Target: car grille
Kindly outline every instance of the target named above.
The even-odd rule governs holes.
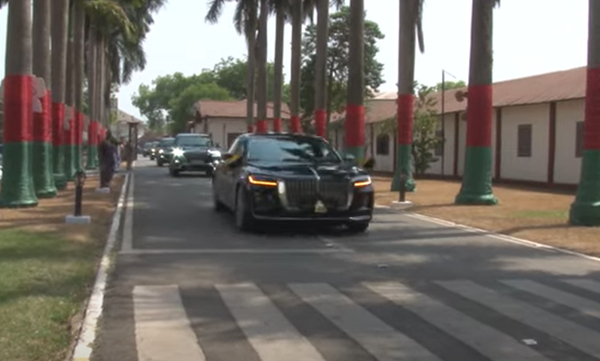
[[[344,180],[326,180],[306,179],[296,180],[285,180],[288,207],[304,211],[313,211],[317,200],[321,200],[328,210],[341,210],[346,209],[349,195],[348,188],[348,181]]]
[[[185,156],[187,160],[192,161],[204,161],[208,159],[209,155],[207,152],[188,152],[190,153],[185,153]]]

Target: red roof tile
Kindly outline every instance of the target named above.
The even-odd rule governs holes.
[[[246,110],[246,100],[234,101],[201,100],[197,102],[195,106],[201,117],[205,117],[214,118],[218,117],[223,118],[245,118],[247,113]],[[287,104],[283,103],[282,104],[281,108],[282,118],[287,119],[290,117],[290,112]],[[273,102],[269,102],[267,105],[267,118],[272,119],[273,117]],[[255,103],[254,113],[256,116],[256,105]]]

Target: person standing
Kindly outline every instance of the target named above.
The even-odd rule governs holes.
[[[101,142],[98,147],[100,166],[100,188],[108,188],[113,177],[115,169],[115,147],[112,142],[112,135],[110,130],[107,130],[105,138]]]

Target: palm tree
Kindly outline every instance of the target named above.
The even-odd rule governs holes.
[[[83,112],[84,112],[83,105],[84,66],[85,52],[85,10],[82,3],[78,1],[74,4],[75,8],[75,12],[73,21],[74,33],[74,103],[75,125],[75,164],[76,170],[82,169],[82,137],[84,123]]]
[[[492,151],[491,147],[492,129],[492,78],[493,48],[492,44],[493,16],[494,7],[499,4],[499,0],[473,0],[472,11],[470,68],[468,92],[467,119],[467,144],[464,176],[461,189],[455,200],[457,204],[493,205],[499,203],[492,191]]]
[[[268,13],[269,13],[267,0],[260,0],[260,15],[258,25],[257,48],[259,50],[257,56],[257,73],[258,78],[257,85],[257,114],[256,131],[259,133],[264,133],[268,131],[267,120],[267,73],[266,69],[267,55],[267,31]]]
[[[364,160],[364,144],[365,140],[364,131],[365,127],[364,120],[364,37],[364,0],[351,0],[350,11],[349,63],[348,87],[346,113],[345,130],[346,138],[345,140],[346,152],[353,155],[358,162],[358,164],[362,164]]]
[[[32,136],[31,132],[33,115],[32,108],[32,27],[31,0],[9,0],[8,5],[7,43],[7,55],[5,67],[4,92],[4,110],[6,120],[4,126],[4,171],[0,193],[0,207],[27,207],[36,206],[38,202],[31,176],[32,172],[32,165],[30,156]]]
[[[65,120],[63,138],[64,144],[63,148],[64,156],[64,173],[67,180],[72,181],[75,175],[75,131],[74,127],[75,119],[74,107],[75,97],[75,73],[74,62],[75,58],[74,45],[74,30],[73,21],[75,17],[75,9],[74,4],[70,1],[69,8],[69,20],[67,26],[67,48],[65,98]]]
[[[67,181],[64,171],[64,136],[66,85],[67,53],[68,38],[69,0],[52,0],[52,16],[51,37],[52,51],[51,55],[52,65],[52,106],[53,140],[54,147],[53,158],[53,165],[55,184],[57,189],[61,190],[66,187]]]
[[[586,99],[584,129],[583,154],[580,180],[576,198],[570,209],[569,223],[573,225],[600,226],[600,122],[597,109],[600,98],[600,91],[598,85],[600,81],[600,3],[596,0],[589,0],[588,39],[588,53]]]
[[[328,42],[329,8],[329,0],[317,0],[317,24],[316,47],[315,80],[315,124],[317,136],[326,137],[326,106],[327,102],[326,95],[326,84],[327,64]]]
[[[303,0],[291,0],[292,2],[291,12],[292,24],[291,59],[291,73],[290,86],[291,90],[290,109],[291,114],[290,123],[291,132],[297,133],[301,133],[300,110],[300,83],[301,61],[301,48],[302,36],[303,14]]]
[[[282,94],[283,78],[283,64],[284,42],[285,23],[290,10],[290,0],[271,0],[272,9],[276,15],[276,28],[275,51],[274,77],[273,84],[274,89],[273,126],[275,132],[282,132],[281,113]]]
[[[399,36],[399,60],[397,112],[398,143],[397,152],[397,167],[391,187],[391,191],[399,191],[402,179],[404,179],[404,186],[407,191],[415,191],[415,185],[412,175],[412,160],[411,156],[412,140],[414,96],[415,43],[418,38],[419,50],[424,53],[424,45],[422,28],[423,0],[401,0],[399,10],[400,27]]]
[[[34,187],[38,198],[52,198],[58,194],[54,182],[52,156],[52,128],[51,105],[51,96],[50,92],[51,84],[50,31],[51,17],[50,0],[33,0],[33,7],[33,75],[44,80],[46,91],[42,99],[41,112],[34,112],[33,132],[32,164]]]
[[[254,128],[254,105],[255,83],[256,47],[257,15],[257,11],[258,5],[257,0],[211,0],[208,13],[205,17],[205,21],[212,23],[216,23],[219,19],[221,15],[223,7],[226,1],[237,1],[236,11],[233,19],[235,28],[237,32],[245,36],[248,49],[247,62],[247,121],[247,131],[252,132]]]

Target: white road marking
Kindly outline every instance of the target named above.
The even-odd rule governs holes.
[[[579,296],[555,289],[530,280],[504,280],[503,283],[515,288],[541,297],[574,309],[578,310],[582,313],[595,318],[600,318],[600,304]]]
[[[325,361],[320,354],[304,336],[300,334],[281,312],[257,286],[253,284],[246,283],[233,285],[215,285],[225,303],[250,343],[259,355],[262,361]]]
[[[312,306],[357,342],[379,361],[411,360],[416,361],[440,361],[440,359],[418,343],[391,327],[344,295],[339,292],[328,284],[320,283],[316,284],[290,284],[289,288],[303,300]]]
[[[559,317],[525,303],[503,295],[490,289],[480,286],[470,281],[464,280],[459,280],[455,281],[437,281],[436,283],[450,291],[490,308],[493,310],[517,321],[539,330],[562,340],[576,348],[595,357],[600,357],[600,333],[594,331],[570,321]]]
[[[511,361],[515,360],[548,361],[546,357],[523,345],[516,340],[487,325],[483,324],[440,302],[399,283],[363,283],[366,287],[388,299],[397,305],[407,309],[426,321],[473,348],[493,361]]]
[[[133,294],[136,342],[139,361],[202,361],[206,359],[188,319],[176,285],[167,285],[165,286],[135,286]]]
[[[321,254],[344,253],[348,253],[350,252],[333,248],[327,249],[262,249],[258,248],[254,249],[230,248],[232,249],[138,249],[120,252],[121,254],[134,255],[163,255],[196,254],[274,254]]]

